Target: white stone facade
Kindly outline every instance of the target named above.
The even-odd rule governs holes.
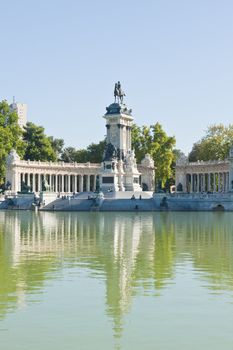
[[[208,161],[188,162],[187,158],[183,157],[177,161],[176,168],[176,188],[178,192],[200,193],[203,192],[228,192],[233,190],[233,158],[230,152],[230,155],[228,159],[224,161]]]
[[[63,193],[68,193],[88,191],[96,191],[96,181],[97,177],[100,172],[100,164],[86,163],[79,164],[79,163],[50,162],[28,161],[20,160],[19,156],[12,150],[7,159],[6,174],[6,184],[8,181],[11,185],[11,192],[16,193],[22,189],[21,186],[22,182],[31,187],[31,191],[39,193],[43,189],[42,186],[44,180],[46,180],[50,188],[50,192]]]

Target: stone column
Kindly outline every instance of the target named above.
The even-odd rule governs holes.
[[[33,173],[32,182],[32,191],[35,192],[36,190],[36,184],[35,181],[36,183],[35,178],[35,173]]]
[[[68,185],[67,192],[71,193],[69,192],[71,192],[70,185],[70,181],[71,183],[70,179],[70,175],[67,175],[68,179],[67,178],[68,182]]]
[[[93,186],[93,191],[96,191],[96,183],[97,177],[98,176],[94,175]]]
[[[200,190],[199,188],[200,186],[199,179],[200,181],[199,173],[197,173],[197,192],[201,191]]]
[[[62,173],[61,178],[61,192],[64,192],[64,176]]]
[[[87,175],[87,182],[86,187],[86,191],[90,191],[90,175]]]
[[[74,191],[76,194],[77,190],[77,175],[74,175]]]
[[[218,173],[218,192],[220,192],[220,173]]]
[[[61,185],[60,182],[61,184],[61,179],[60,174],[57,174],[57,192],[61,192],[61,187],[60,189]]]
[[[25,182],[25,173],[23,173],[22,176],[22,181]]]
[[[42,191],[41,190],[40,181],[41,179],[40,178],[40,174],[39,172],[37,176],[38,186],[38,192]]]
[[[26,182],[27,186],[30,186],[30,175],[31,174],[27,173],[27,181]]]
[[[214,171],[213,176],[213,192],[216,192],[216,174]]]
[[[211,183],[211,177],[209,172],[208,175],[208,180],[207,191],[210,191]]]
[[[18,173],[18,184],[17,185],[18,191],[21,191],[21,173]]]
[[[83,192],[83,175],[79,175],[79,192]]]
[[[206,177],[204,172],[203,177],[203,182],[202,191],[205,191],[206,189]]]

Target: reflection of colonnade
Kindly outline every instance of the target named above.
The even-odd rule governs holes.
[[[152,215],[147,213],[138,214],[128,213],[121,214],[115,213],[82,213],[78,216],[74,213],[48,213],[18,212],[9,211],[0,213],[0,256],[2,264],[12,282],[7,289],[5,285],[4,274],[0,273],[0,292],[3,296],[14,293],[19,290],[26,291],[35,286],[41,286],[44,281],[49,278],[56,278],[56,269],[62,268],[61,257],[65,258],[69,266],[79,269],[85,268],[92,271],[92,276],[98,278],[104,276],[105,283],[106,313],[114,321],[114,333],[118,340],[124,327],[123,315],[130,310],[132,298],[143,290],[158,291],[173,278],[176,262],[183,263],[187,259],[204,272],[201,277],[210,282],[209,288],[225,288],[233,291],[232,268],[233,264],[232,246],[233,248],[232,229],[233,219],[231,215],[220,213],[156,213]],[[38,273],[27,273],[32,265]],[[43,264],[39,263],[42,258]]]

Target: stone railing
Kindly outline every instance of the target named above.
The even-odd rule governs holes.
[[[46,167],[58,167],[83,168],[94,168],[99,167],[102,165],[99,163],[89,163],[91,162],[83,163],[78,163],[74,162],[70,163],[62,162],[51,162],[53,161],[48,162],[36,161],[25,160],[15,161],[15,165],[20,166],[27,166]]]
[[[229,160],[211,160],[207,161],[199,160],[195,162],[181,162],[177,161],[176,166],[177,167],[182,167],[195,166],[202,165],[200,166],[207,165],[227,165],[229,164]]]
[[[218,199],[232,199],[233,201],[233,192],[229,192],[209,193],[205,192],[201,193],[181,193],[175,192],[177,193],[154,193],[153,197],[166,197],[171,198],[190,199],[213,199],[211,200]]]

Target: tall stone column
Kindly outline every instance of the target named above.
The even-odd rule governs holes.
[[[64,192],[64,176],[62,173],[61,178],[61,192]]]
[[[201,191],[200,190],[200,184],[199,179],[200,181],[200,176],[198,172],[197,175],[197,192]]]
[[[39,172],[37,177],[38,181],[38,192],[42,191],[41,190],[41,175]]]
[[[79,175],[79,181],[80,179],[79,184],[79,192],[83,192],[83,175]]]
[[[94,175],[93,186],[93,191],[96,191],[96,183],[97,177],[98,176]]]
[[[87,175],[87,176],[86,180],[87,178],[86,191],[90,191],[90,175]]]
[[[60,189],[61,185],[60,187],[60,181],[61,179],[59,174],[57,174],[57,192],[61,192]]]
[[[74,175],[74,191],[76,194],[77,190],[77,175]]]
[[[27,178],[26,182],[27,186],[30,186],[30,173],[27,173],[27,175],[26,180]]]
[[[21,191],[21,173],[18,173],[18,184],[17,185],[18,191]]]
[[[218,192],[220,192],[220,173],[218,173]]]
[[[202,175],[203,179],[202,192],[206,190],[206,178],[205,173]]]
[[[207,191],[210,191],[211,184],[210,177],[210,173],[208,173],[208,180]]]
[[[54,190],[57,194],[58,190],[57,181],[58,176],[56,173],[54,176]]]
[[[216,174],[214,171],[213,176],[213,192],[216,192]]]
[[[32,191],[35,192],[36,190],[36,182],[35,179],[36,181],[35,177],[35,173],[33,173],[32,178]]]
[[[70,187],[70,175],[67,175],[67,192],[70,193],[71,192]]]
[[[190,180],[190,191],[192,194],[193,190],[193,175],[191,172],[190,177],[191,177]]]

